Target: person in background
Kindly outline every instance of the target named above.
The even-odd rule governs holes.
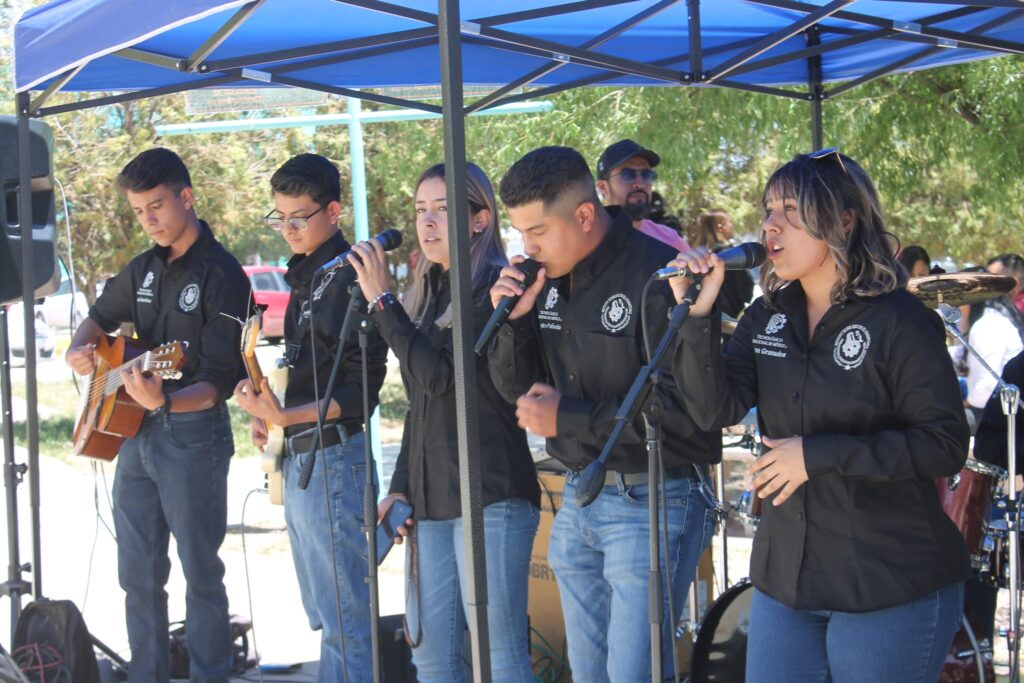
[[[734,225],[729,214],[723,209],[713,209],[700,214],[697,220],[695,233],[691,243],[692,247],[702,246],[713,252],[717,253],[734,244]],[[734,319],[738,318],[753,296],[754,287],[753,278],[748,270],[727,270],[723,285],[720,291],[717,303],[722,312]]]
[[[923,247],[916,245],[909,245],[900,251],[897,258],[900,263],[907,271],[910,277],[920,277],[930,274],[931,260],[927,252]]]
[[[1006,363],[1024,349],[1024,315],[1014,306],[1014,301],[1024,288],[1024,259],[1018,254],[1003,254],[990,260],[987,266],[988,273],[1013,277],[1016,282],[1014,288],[1004,295],[988,300],[979,319],[971,326],[967,341],[995,373],[1001,373]],[[968,390],[966,404],[974,419],[975,428],[981,419],[983,410],[998,381],[982,364],[974,354],[967,352],[966,357]]]
[[[636,229],[680,251],[687,251],[690,247],[678,231],[666,225],[656,223],[649,218],[653,208],[653,184],[658,174],[653,170],[660,162],[660,156],[629,139],[625,139],[608,146],[601,155],[597,164],[597,187],[598,195],[605,205],[621,207]]]
[[[756,404],[766,451],[747,468],[754,478],[750,487],[765,502],[750,561],[754,592],[750,607],[746,678],[750,683],[849,681],[934,683],[962,618],[964,582],[972,574],[963,536],[942,508],[934,479],[958,473],[966,460],[969,434],[940,319],[906,290],[907,276],[888,244],[880,203],[869,176],[856,162],[834,149],[796,156],[770,176],[763,195],[764,219],[761,236],[770,257],[760,273],[764,295],[749,306],[724,352],[718,339],[719,321],[711,309],[725,273],[721,259],[703,248],[680,256],[668,265],[706,276],[684,325],[672,364],[687,406],[703,429],[734,425]],[[672,278],[676,301],[690,300],[690,280]]]
[[[350,258],[374,322],[399,361],[410,404],[400,450],[388,496],[379,504],[378,517],[384,519],[397,498],[413,506],[413,517],[399,531],[398,543],[412,531],[411,551],[407,552],[406,591],[408,634],[416,645],[411,654],[421,683],[456,683],[467,679],[462,650],[467,604],[453,356],[452,306],[445,167],[440,163],[427,169],[416,183],[414,205],[421,256],[402,304],[392,293],[393,283],[381,246],[375,242],[357,243]],[[528,629],[527,600],[530,559],[539,517],[540,488],[524,431],[517,426],[513,406],[499,395],[490,377],[486,357],[477,358],[477,407],[479,414],[491,674],[493,681],[504,683],[531,683],[533,679]],[[480,334],[492,311],[488,291],[507,262],[501,240],[496,203],[491,183],[479,166],[468,163],[467,184],[474,319],[474,338]]]

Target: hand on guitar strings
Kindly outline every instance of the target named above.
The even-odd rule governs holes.
[[[251,421],[251,438],[254,445],[262,454],[265,450],[269,439],[267,425],[262,419],[253,417]]]
[[[274,425],[287,426],[284,421],[283,410],[279,401],[270,387],[267,379],[263,378],[261,387],[258,393],[254,389],[250,379],[243,379],[235,386],[234,397],[240,407],[252,416]]]
[[[140,405],[148,410],[155,410],[163,406],[166,400],[162,387],[163,379],[158,375],[141,372],[137,365],[132,364],[130,369],[121,370],[120,374],[124,386],[128,394]]]
[[[782,505],[808,479],[804,458],[801,436],[775,439],[764,436],[761,441],[770,449],[748,466],[747,471],[755,476],[748,490],[757,491],[758,497],[764,499],[778,491],[772,502],[776,506]]]

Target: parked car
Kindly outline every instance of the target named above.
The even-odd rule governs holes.
[[[70,277],[62,261],[60,262],[61,278],[59,288],[36,305],[35,312],[37,319],[44,320],[53,330],[60,330],[69,329],[74,331],[82,320],[88,315],[89,305],[84,293],[77,289],[72,293]]]
[[[9,304],[7,312],[9,340],[11,355],[16,358],[25,358],[24,310],[21,303]],[[51,327],[43,320],[37,317],[35,321],[35,332],[37,357],[45,359],[53,356],[55,351],[55,336]]]
[[[263,318],[263,325],[262,330],[263,336],[269,343],[278,344],[284,336],[284,316],[290,294],[290,288],[284,278],[285,268],[280,266],[262,265],[260,266],[242,266],[245,272],[249,278],[253,289],[253,297],[256,303],[267,306]]]

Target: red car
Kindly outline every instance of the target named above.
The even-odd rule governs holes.
[[[284,335],[284,322],[285,312],[290,293],[290,288],[284,278],[286,268],[278,266],[263,265],[259,266],[242,266],[251,283],[255,302],[266,306],[262,329],[263,336],[269,343],[276,344],[280,342]]]

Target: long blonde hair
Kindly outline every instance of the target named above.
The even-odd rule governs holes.
[[[841,303],[852,296],[869,297],[883,294],[906,286],[907,273],[894,256],[895,237],[886,231],[880,201],[872,182],[866,172],[852,159],[836,152],[815,158],[810,155],[798,155],[774,172],[766,185],[762,198],[763,208],[772,197],[795,198],[800,218],[810,236],[825,242],[835,264],[838,278],[831,294],[832,303]],[[775,294],[789,282],[780,279],[770,261],[761,268],[761,286],[769,303],[775,305]],[[852,214],[852,224],[846,229],[843,224],[845,212]],[[765,241],[763,226],[760,240]]]
[[[466,163],[468,207],[474,215],[485,209],[490,210],[490,220],[482,230],[471,234],[470,245],[471,278],[474,289],[480,284],[480,279],[486,277],[490,266],[505,266],[507,261],[499,229],[498,213],[494,190],[486,174],[474,163]],[[421,256],[414,270],[409,287],[404,296],[404,305],[411,319],[421,326],[427,321],[422,320],[432,295],[429,277],[430,270],[434,263]],[[445,179],[445,164],[436,164],[423,172],[417,181],[414,194],[426,180],[434,178]],[[452,309],[450,304],[434,322],[441,329],[452,327]]]

